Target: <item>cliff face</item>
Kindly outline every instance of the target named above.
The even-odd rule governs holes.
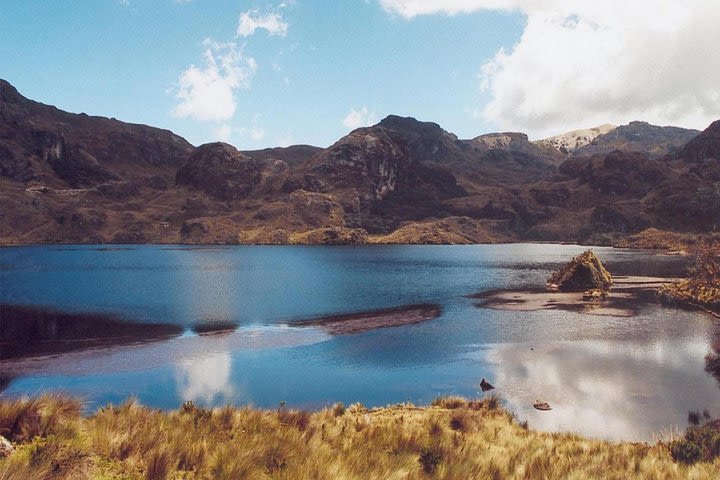
[[[720,227],[720,121],[677,148],[678,139],[692,136],[688,131],[632,124],[597,137],[590,145],[619,145],[606,136],[616,132],[635,135],[629,146],[640,151],[615,150],[588,156],[568,155],[546,145],[530,142],[525,134],[510,132],[483,135],[463,141],[434,123],[390,115],[375,126],[355,130],[326,149],[304,145],[243,152],[222,142],[194,147],[170,131],[99,117],[70,113],[24,98],[11,84],[0,80],[0,200],[0,243],[109,242],[123,243],[162,242],[207,243],[399,243],[464,243],[521,240],[538,240],[606,242],[651,227],[696,232]],[[670,137],[675,151],[659,159],[655,152],[666,148]]]
[[[232,146],[224,143],[214,143],[204,145],[196,149],[177,171],[176,178],[177,185],[186,185],[201,190],[214,197],[223,200],[241,199],[247,197],[258,184],[261,178],[260,169],[254,159],[244,156]]]
[[[111,119],[64,112],[54,107],[26,99],[9,83],[0,78],[0,175],[16,181],[27,182],[33,180],[51,183],[55,186],[86,187],[114,179],[144,176],[148,171],[177,169],[189,155],[193,148],[187,141],[169,131],[141,125],[130,124]]]

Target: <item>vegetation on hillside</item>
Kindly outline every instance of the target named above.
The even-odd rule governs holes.
[[[577,479],[598,478],[716,478],[720,460],[690,452],[691,461],[674,461],[668,444],[618,443],[585,439],[576,435],[534,432],[499,407],[496,396],[473,402],[457,397],[442,397],[423,409],[406,404],[368,411],[358,403],[347,408],[340,404],[312,413],[287,408],[283,403],[276,411],[229,407],[209,410],[187,403],[179,411],[165,412],[140,406],[132,399],[119,406],[109,406],[88,417],[83,417],[79,401],[61,396],[45,396],[38,398],[0,401],[0,433],[16,444],[16,451],[0,462],[0,479],[253,479],[276,478],[381,479],[564,478]]]
[[[698,235],[659,230],[655,228],[650,228],[638,233],[625,238],[612,245],[618,248],[628,248],[643,249],[664,250],[681,253],[686,253],[695,245]]]
[[[694,264],[688,278],[662,288],[659,293],[664,302],[675,304],[684,304],[704,308],[720,316],[720,236],[715,235],[703,238],[693,247]]]

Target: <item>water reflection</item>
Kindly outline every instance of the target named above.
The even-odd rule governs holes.
[[[720,386],[720,336],[716,335],[712,346],[712,350],[705,358],[705,370],[713,376],[717,381]]]
[[[185,400],[211,405],[251,403],[268,408],[283,400],[296,407],[321,407],[338,401],[376,406],[405,401],[428,404],[436,395],[477,395],[481,377],[485,377],[521,416],[537,428],[574,430],[592,435],[634,439],[677,425],[685,426],[688,409],[719,411],[717,385],[710,373],[717,372],[720,354],[705,358],[713,338],[705,316],[646,305],[632,318],[590,317],[574,312],[545,311],[523,312],[477,309],[466,295],[490,289],[543,285],[550,271],[586,247],[551,245],[487,245],[479,246],[378,246],[331,248],[299,247],[139,247],[121,251],[88,248],[0,248],[1,283],[0,302],[15,305],[40,305],[67,312],[110,313],[134,328],[143,322],[181,325],[182,335],[149,344],[150,334],[129,343],[113,342],[54,355],[0,360],[0,388],[8,396],[59,390],[84,397],[91,408],[134,395],[151,407],[176,408]],[[314,327],[289,327],[299,320],[430,302],[441,307],[442,314],[433,321],[334,337]],[[600,248],[595,250],[615,273],[648,274],[677,267],[675,258]],[[531,408],[534,399],[549,401],[556,409],[544,414]]]
[[[687,425],[687,411],[708,409],[715,415],[720,414],[720,398],[715,381],[704,373],[703,360],[709,344],[704,335],[695,338],[659,341],[647,343],[628,341],[583,341],[550,343],[545,345],[517,344],[497,346],[487,354],[487,360],[495,364],[495,384],[510,408],[534,428],[550,431],[573,431],[589,436],[616,439],[656,440],[674,427],[683,428]],[[549,402],[554,409],[549,412],[537,412],[531,405],[537,399]]]
[[[196,403],[207,405],[214,405],[228,403],[237,399],[231,380],[232,359],[229,352],[217,352],[202,358],[181,361],[176,364],[176,377],[178,396],[184,401],[190,400]]]

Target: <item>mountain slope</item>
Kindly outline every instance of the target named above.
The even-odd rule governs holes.
[[[176,169],[194,148],[187,141],[169,131],[142,125],[125,123],[118,120],[64,112],[54,107],[27,99],[5,80],[0,79],[0,175],[19,181],[38,180],[58,186],[83,187],[96,185],[105,181],[140,177],[150,172],[170,171]]]
[[[540,240],[605,242],[650,227],[696,232],[720,227],[720,121],[698,135],[693,131],[635,123],[601,135],[569,155],[529,140],[524,133],[489,133],[464,141],[434,123],[390,115],[375,126],[357,129],[325,149],[305,145],[241,152],[229,144],[213,143],[195,148],[173,132],[104,118],[65,112],[23,97],[8,82],[0,83],[0,243],[343,243],[372,242],[464,243],[482,241]],[[617,144],[627,149],[604,152]],[[578,154],[593,147],[600,153]],[[673,153],[658,157],[658,152],[669,150]]]
[[[617,127],[610,124],[605,124],[594,128],[574,130],[563,134],[536,141],[534,143],[540,146],[554,149],[564,154],[571,154],[579,148],[583,147],[591,143],[598,137],[611,132]]]
[[[635,151],[642,152],[652,158],[660,158],[681,147],[700,133],[700,131],[675,127],[664,127],[652,125],[646,122],[635,121],[627,125],[620,126],[604,134],[598,136],[588,144],[576,149],[571,153],[575,156],[585,156],[599,154],[606,154],[614,150]]]

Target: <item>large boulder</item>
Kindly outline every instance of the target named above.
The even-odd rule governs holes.
[[[599,258],[594,254],[592,250],[589,250],[574,258],[565,266],[551,276],[548,281],[548,287],[553,290],[558,290],[564,292],[585,292],[591,290],[605,292],[609,291],[612,285],[612,278],[609,272],[605,268]]]
[[[255,160],[242,154],[235,148],[229,144],[217,142],[200,146],[193,153],[183,164],[178,171],[176,177],[176,183],[180,185],[186,185],[200,190],[221,200],[232,200],[246,198],[261,179],[261,172]]]

